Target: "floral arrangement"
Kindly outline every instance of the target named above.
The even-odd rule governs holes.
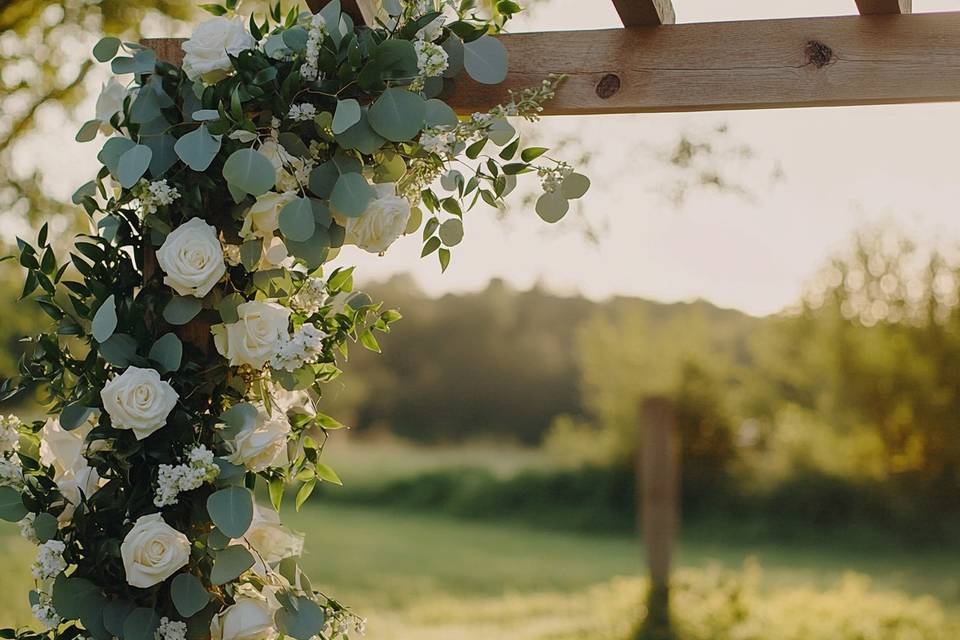
[[[105,37],[93,53],[125,81],[110,80],[97,102],[97,117],[81,127],[79,142],[106,135],[97,176],[73,195],[90,216],[93,232],[78,237],[66,261],[58,257],[44,225],[34,243],[19,240],[17,258],[26,271],[23,297],[36,301],[53,321],[53,329],[32,338],[17,379],[0,382],[2,400],[34,389],[53,417],[29,424],[13,416],[0,421],[0,519],[19,523],[24,536],[38,544],[31,604],[44,632],[0,630],[0,638],[273,640],[281,635],[299,640],[348,638],[363,622],[335,600],[315,591],[298,564],[304,538],[281,524],[278,512],[291,482],[298,510],[320,482],[339,483],[338,475],[319,459],[329,433],[343,426],[321,410],[324,385],[337,377],[351,341],[378,352],[376,335],[401,317],[353,288],[353,268],[328,266],[346,244],[380,254],[403,234],[420,233],[424,256],[436,254],[444,270],[463,235],[462,217],[480,201],[499,207],[522,173],[537,173],[544,191],[535,207],[542,218],[556,222],[590,182],[563,162],[547,161],[543,147],[522,148],[508,116],[534,120],[562,79],[553,77],[487,113],[459,117],[441,98],[445,83],[464,72],[480,83],[500,83],[506,75],[506,51],[493,34],[520,8],[501,0],[493,19],[480,18],[471,1],[387,0],[376,26],[354,25],[335,0],[316,15],[274,7],[265,20],[236,16],[237,1],[203,6],[214,15],[185,42],[182,68],[159,60],[150,48]],[[272,506],[257,505],[253,493],[262,487]]]

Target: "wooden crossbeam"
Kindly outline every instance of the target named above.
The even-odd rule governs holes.
[[[674,24],[676,19],[671,0],[612,0],[624,26],[654,26],[662,24]]]
[[[867,15],[890,14],[908,14],[912,12],[912,0],[856,0],[857,7],[860,14]]]
[[[960,13],[926,13],[913,15],[855,16],[673,25],[668,27],[633,27],[622,29],[511,34],[500,36],[510,54],[510,71],[505,82],[495,86],[479,85],[462,77],[444,98],[461,113],[485,110],[508,99],[508,91],[538,85],[549,72],[568,74],[568,79],[544,114],[634,113],[914,103],[960,100]],[[179,40],[148,41],[163,58],[179,64],[182,57]]]

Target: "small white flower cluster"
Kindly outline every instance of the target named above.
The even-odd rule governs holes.
[[[305,324],[290,337],[280,344],[271,358],[270,364],[273,369],[278,370],[295,371],[305,364],[315,362],[322,353],[322,340],[328,335],[311,324]]]
[[[13,415],[4,417],[0,417],[0,456],[10,453],[16,450],[19,440],[19,432],[22,422],[19,418]]]
[[[34,525],[36,518],[36,514],[32,513],[28,513],[18,524],[21,537],[29,542],[36,543],[38,542]]]
[[[309,81],[316,81],[319,76],[318,64],[321,44],[327,33],[325,22],[318,13],[311,18],[310,27],[308,31],[308,38],[306,46],[305,60],[300,69],[300,73],[302,78]]]
[[[32,574],[37,580],[42,581],[53,579],[63,571],[67,566],[63,556],[65,545],[62,541],[56,540],[49,540],[39,546],[37,556],[32,566]]]
[[[180,493],[197,489],[205,483],[213,481],[219,475],[219,468],[214,462],[214,454],[203,445],[198,445],[187,452],[187,462],[176,466],[161,464],[158,471],[157,488],[153,503],[160,508],[178,503],[178,497]]]
[[[159,626],[155,632],[154,636],[155,640],[185,640],[187,629],[186,623],[180,621],[172,620],[166,617],[161,617]]]
[[[365,635],[367,620],[344,610],[336,610],[328,606],[325,610],[325,619],[323,636],[333,639],[344,638],[348,638],[351,633],[361,636]]]
[[[141,181],[141,188],[138,194],[144,214],[151,214],[156,213],[159,207],[171,205],[175,200],[180,199],[180,193],[176,188],[169,185],[166,179],[162,179],[147,183],[146,181]]]
[[[0,486],[7,486],[15,488],[22,488],[24,483],[22,470],[16,458],[5,459],[0,457]]]
[[[427,78],[440,76],[448,67],[448,54],[441,46],[427,40],[416,40],[414,44],[418,60],[418,67],[422,76]]]
[[[54,629],[59,626],[61,619],[53,606],[52,599],[50,595],[42,591],[37,591],[38,602],[31,607],[32,614],[45,629]]]
[[[561,163],[554,167],[540,167],[537,172],[541,180],[543,190],[548,193],[552,193],[559,190],[565,178],[573,172],[573,168],[565,163]]]
[[[456,144],[458,140],[455,132],[445,127],[426,128],[422,133],[420,139],[420,145],[427,151],[441,156],[445,158],[449,156],[453,155]]]
[[[224,243],[222,247],[226,264],[230,266],[237,266],[241,264],[241,249],[239,245],[229,244]]]
[[[316,107],[313,104],[308,103],[296,104],[292,105],[287,116],[292,120],[304,122],[313,120],[318,114]]]
[[[319,278],[308,278],[296,294],[291,299],[290,303],[293,308],[309,316],[313,315],[319,311],[327,301],[326,286],[325,282]]]

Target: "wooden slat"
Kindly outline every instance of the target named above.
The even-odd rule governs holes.
[[[676,20],[674,9],[671,0],[612,0],[624,26],[655,26],[663,24],[674,24]]]
[[[912,0],[856,0],[857,7],[860,14],[865,15],[892,14],[908,14],[912,12]]]
[[[548,72],[565,73],[569,78],[544,114],[633,113],[912,103],[960,100],[960,13],[926,13],[901,16],[856,16],[696,24],[604,30],[513,34],[501,36],[510,53],[510,73],[502,85],[484,86],[462,78],[445,98],[463,114],[487,109],[508,99],[507,91],[538,85]],[[169,60],[180,61],[179,43],[153,41],[149,44],[169,53]]]

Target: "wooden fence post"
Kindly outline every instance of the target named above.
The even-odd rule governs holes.
[[[640,412],[640,441],[638,461],[637,488],[641,503],[638,510],[640,529],[642,533],[651,583],[647,606],[647,615],[638,638],[669,637],[670,622],[669,607],[669,591],[671,559],[679,521],[679,441],[673,402],[667,398],[653,397],[643,401]]]

